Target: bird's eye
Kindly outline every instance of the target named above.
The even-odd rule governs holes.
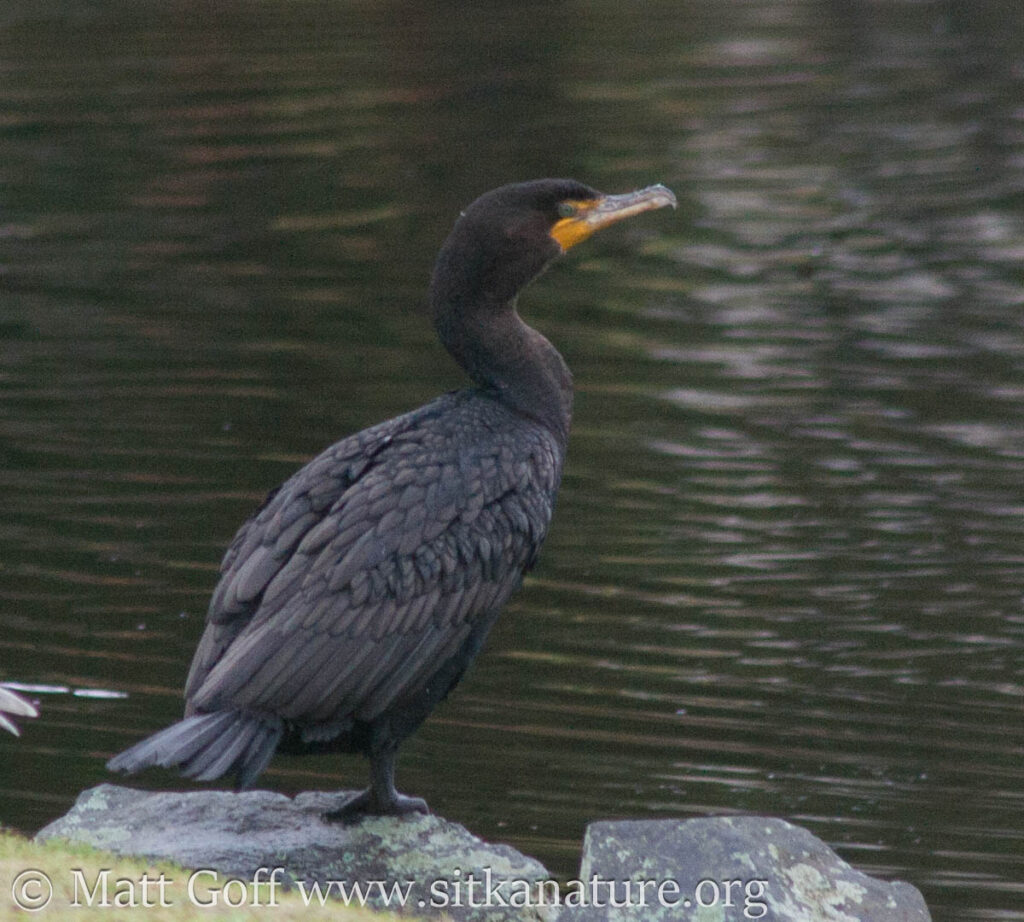
[[[560,202],[557,208],[558,215],[562,218],[569,218],[574,217],[577,213],[577,207],[573,204],[569,202]]]

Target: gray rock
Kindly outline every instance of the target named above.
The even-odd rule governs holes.
[[[121,854],[169,860],[193,869],[206,869],[251,882],[259,868],[281,868],[278,878],[310,893],[313,885],[337,898],[339,881],[350,888],[360,881],[371,906],[400,911],[394,899],[386,900],[374,881],[405,890],[404,912],[425,916],[444,914],[459,922],[640,922],[750,922],[931,922],[920,892],[907,883],[878,881],[853,869],[810,832],[777,819],[746,816],[650,821],[599,822],[588,827],[579,879],[558,885],[539,863],[507,846],[486,844],[460,826],[433,815],[367,818],[353,825],[325,824],[321,814],[338,807],[349,794],[305,793],[293,799],[268,791],[243,792],[152,793],[104,784],[83,793],[70,813],[41,830],[36,839],[62,837]]]
[[[599,822],[588,826],[580,875],[581,885],[604,904],[565,910],[558,922],[626,922],[630,921],[745,922],[762,918],[768,922],[930,922],[930,916],[920,892],[905,882],[883,882],[856,871],[808,831],[778,819],[736,815],[686,820]],[[616,883],[614,894],[618,906],[611,905],[611,881]],[[632,881],[631,892],[626,893],[626,881]]]
[[[361,882],[379,881],[410,888],[404,911],[412,915],[435,916],[443,913],[466,922],[504,922],[508,920],[552,920],[556,912],[543,908],[527,910],[499,905],[509,897],[503,888],[513,881],[544,881],[550,876],[541,864],[507,846],[487,844],[458,825],[433,815],[416,814],[400,818],[370,817],[350,825],[323,822],[322,814],[338,807],[349,794],[310,792],[292,798],[266,791],[243,792],[203,791],[187,793],[147,792],[106,784],[83,792],[70,812],[38,832],[37,840],[61,837],[120,854],[170,860],[187,868],[216,870],[221,876],[251,881],[258,868],[283,868],[277,878],[309,890],[315,882],[337,897],[339,888],[330,881]],[[386,902],[371,884],[368,905],[384,909]],[[393,900],[387,908],[397,913],[401,909]],[[492,905],[485,905],[490,884]]]

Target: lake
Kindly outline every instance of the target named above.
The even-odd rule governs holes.
[[[0,819],[30,832],[67,810],[80,789],[109,780],[105,759],[180,715],[182,686],[224,547],[269,489],[338,437],[419,405],[464,380],[435,339],[423,306],[432,260],[460,208],[486,189],[512,180],[567,174],[611,193],[664,181],[681,205],[617,226],[575,250],[523,296],[520,310],[563,351],[578,385],[574,426],[556,520],[539,565],[507,609],[468,678],[402,750],[398,786],[484,837],[509,842],[572,877],[585,824],[595,819],[765,812],[807,827],[863,871],[916,884],[939,922],[1024,920],[1024,6],[1015,0],[968,6],[943,2],[711,2],[447,4],[285,0],[239,3],[7,0],[0,17],[0,678],[34,688],[43,715],[0,743]],[[277,758],[260,783],[282,792],[364,786],[366,766],[359,757]],[[156,772],[131,783],[189,789],[176,775]]]

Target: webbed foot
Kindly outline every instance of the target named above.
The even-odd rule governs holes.
[[[399,816],[414,812],[429,813],[429,809],[425,800],[400,794],[392,789],[389,796],[384,800],[379,799],[372,787],[347,800],[339,809],[324,814],[324,821],[329,822],[351,823],[369,815],[388,815]]]

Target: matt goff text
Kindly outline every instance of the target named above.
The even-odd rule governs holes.
[[[694,908],[717,906],[742,906],[744,919],[759,920],[767,914],[766,880],[701,880],[687,897],[676,880],[611,881],[595,875],[588,881],[571,881],[562,888],[555,880],[539,881],[493,879],[490,868],[483,868],[483,876],[456,874],[457,881],[440,880],[431,883],[429,906],[438,908],[510,906],[523,907],[553,905],[602,907],[651,906]],[[131,877],[115,876],[111,868],[90,872],[71,867],[71,907],[140,908],[171,907],[182,899],[178,881],[162,872]],[[185,880],[185,899],[194,907],[202,909],[268,907],[278,906],[278,890],[287,889],[283,867],[261,867],[248,879],[223,877],[213,869],[193,870]],[[325,887],[315,881],[308,885],[300,880],[293,883],[305,905],[326,905],[332,896],[348,905],[381,904],[399,909],[407,905],[413,896],[414,882],[354,881],[328,881]],[[10,892],[18,908],[36,913],[50,903],[55,892],[51,881],[42,871],[27,870],[17,876]],[[421,909],[429,904],[423,898],[415,901]]]

